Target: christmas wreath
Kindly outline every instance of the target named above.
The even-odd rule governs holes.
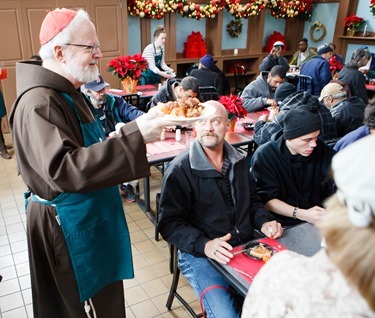
[[[320,42],[326,35],[326,29],[323,23],[319,22],[320,21],[316,21],[311,25],[309,33],[310,39],[314,42]],[[315,38],[314,33],[316,31],[320,31],[322,32],[320,36],[317,38]]]
[[[241,19],[234,19],[236,20],[231,20],[229,24],[227,26],[227,31],[230,36],[230,37],[234,38],[238,38],[242,31],[243,23],[242,25]]]

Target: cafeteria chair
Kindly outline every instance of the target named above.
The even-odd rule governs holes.
[[[234,66],[233,64],[234,74],[235,88],[234,92],[236,96],[238,94],[236,93],[243,91],[248,84],[248,78],[246,74],[246,71],[245,66],[236,64]]]
[[[131,94],[127,94],[123,95],[123,98],[127,103],[137,107],[138,108],[142,110],[144,110],[140,108],[140,97],[137,93],[133,93]]]
[[[202,87],[199,87],[199,93],[201,101],[204,102],[210,100],[219,100],[220,96],[220,95],[217,90],[216,87],[212,86],[206,86]]]
[[[203,317],[203,313],[199,313],[197,314],[193,309],[186,301],[178,292],[177,290],[180,274],[180,270],[178,264],[178,251],[177,247],[171,244],[170,247],[170,270],[172,269],[173,276],[172,283],[170,289],[168,298],[166,304],[167,309],[170,310],[174,299],[176,297],[183,306],[189,313],[193,318],[199,318]]]
[[[314,95],[314,82],[312,77],[310,76],[299,74],[298,75],[297,73],[296,78],[298,78],[298,87],[299,91],[307,91],[312,95]]]

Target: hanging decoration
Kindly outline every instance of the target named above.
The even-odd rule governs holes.
[[[324,25],[324,24],[319,21],[315,21],[311,26],[310,28],[309,35],[310,39],[314,42],[320,42],[326,35],[326,29]],[[314,32],[318,32],[318,35],[320,32],[320,36],[319,37],[315,37]]]
[[[241,0],[211,0],[203,4],[198,4],[192,1],[186,0],[128,0],[128,10],[131,16],[139,16],[140,18],[161,19],[167,14],[173,12],[177,13],[184,17],[194,18],[198,20],[205,18],[215,18],[221,11],[225,9],[236,18],[248,18],[251,16],[259,15],[262,10],[268,9],[271,15],[277,19],[282,18],[292,18],[297,16],[301,16],[306,19],[311,17],[311,12],[313,7],[312,0],[298,0],[294,1],[274,0],[250,0],[244,4],[240,4]]]
[[[231,20],[230,22],[227,26],[227,31],[230,37],[233,38],[238,38],[242,31],[243,23],[242,25],[241,19],[233,19],[235,20]]]
[[[279,32],[275,31],[272,34],[271,33],[267,39],[266,44],[263,48],[263,51],[266,52],[271,52],[272,49],[274,44],[276,41],[280,41],[284,43],[284,46],[283,51],[285,52],[287,49],[286,45],[285,36]]]

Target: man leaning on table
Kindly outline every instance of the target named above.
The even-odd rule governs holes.
[[[229,284],[225,280],[208,262],[208,257],[224,264],[230,261],[233,256],[231,252],[232,248],[253,239],[255,227],[267,236],[277,238],[281,236],[283,232],[281,225],[275,221],[273,216],[265,209],[255,191],[255,182],[249,172],[249,167],[245,157],[224,140],[228,124],[227,110],[217,101],[209,101],[204,104],[209,104],[215,107],[216,112],[208,118],[199,121],[194,125],[198,136],[189,150],[175,158],[171,163],[164,176],[160,203],[160,213],[159,230],[165,240],[174,245],[179,249],[178,261],[183,275],[188,279],[198,298],[204,290],[212,286],[222,286],[230,290]],[[203,305],[208,317],[240,317],[241,299],[239,304],[237,298],[227,291],[221,288],[214,288],[203,296]]]
[[[261,72],[257,79],[246,86],[241,95],[241,97],[243,100],[243,105],[247,110],[249,112],[255,112],[259,110],[263,109],[268,106],[277,107],[277,102],[274,98],[275,91],[278,86],[285,81],[286,75],[286,70],[282,66],[278,65],[272,68],[270,72]]]

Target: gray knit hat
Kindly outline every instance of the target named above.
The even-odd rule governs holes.
[[[310,110],[308,105],[302,105],[295,108],[290,109],[287,113],[284,119],[284,124],[283,131],[285,139],[293,139],[310,133],[321,129],[321,122],[318,117],[316,113],[315,113]]]

